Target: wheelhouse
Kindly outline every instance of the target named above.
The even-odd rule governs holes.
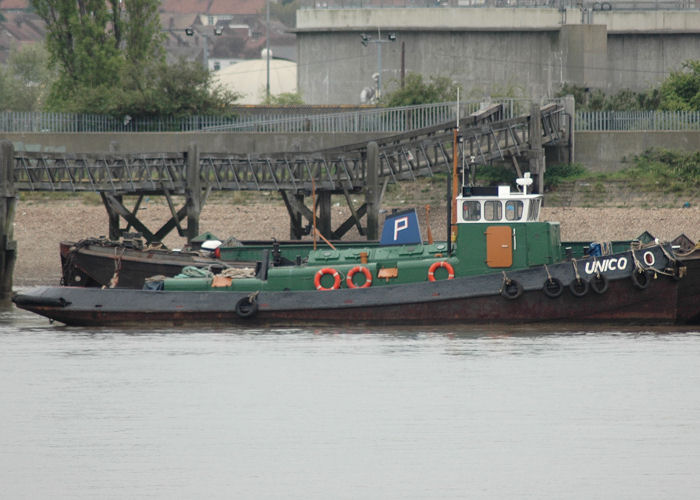
[[[464,187],[461,194],[457,198],[457,223],[490,223],[501,222],[505,223],[524,222],[538,222],[539,214],[542,203],[542,195],[534,194],[519,191],[511,192],[509,185],[496,187]]]

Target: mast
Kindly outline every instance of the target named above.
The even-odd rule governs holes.
[[[452,183],[452,187],[450,195],[451,212],[450,223],[450,230],[448,236],[449,240],[454,241],[456,240],[457,232],[457,227],[456,223],[457,219],[457,198],[459,190],[459,174],[458,170],[459,148],[458,135],[459,137],[459,122],[460,118],[459,95],[459,88],[457,88],[456,126],[453,132],[453,162]]]

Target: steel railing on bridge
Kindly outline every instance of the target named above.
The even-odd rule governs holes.
[[[160,132],[173,130],[211,132],[227,131],[235,132],[298,133],[302,132],[319,133],[398,133],[427,128],[456,119],[456,102],[441,103],[391,108],[361,109],[341,112],[309,114],[306,107],[299,114],[291,111],[264,114],[250,113],[242,114],[234,120],[221,117],[196,116],[180,119],[164,119],[135,120],[126,124],[108,116],[34,112],[0,112],[0,132],[138,132],[143,131]],[[687,130],[700,130],[700,111],[576,111],[574,130],[584,131]],[[516,117],[529,111],[530,99],[499,99],[492,102],[503,105],[503,119]],[[460,102],[460,116],[474,113],[486,104],[478,101]],[[561,99],[552,99],[545,102],[561,104]]]
[[[163,193],[183,194],[187,188],[187,157],[181,153],[165,154],[77,154],[16,152],[14,160],[14,179],[17,190],[36,191],[96,191],[118,193]],[[367,143],[360,143],[313,153],[275,154],[266,155],[201,153],[199,157],[200,184],[212,190],[309,190],[314,183],[317,189],[338,192],[361,190],[365,184],[367,168]],[[410,180],[440,172],[449,172],[452,167],[454,122],[447,122],[440,125],[377,139],[379,150],[378,175],[388,181]],[[526,152],[530,147],[531,118],[527,115],[506,119],[503,105],[494,105],[470,115],[460,121],[462,141],[459,146],[463,155],[481,164]],[[561,140],[563,108],[551,103],[539,111],[541,136],[537,143],[550,144]]]
[[[78,133],[83,132],[158,132],[181,131],[218,132],[223,131],[240,132],[295,133],[303,132],[324,133],[395,133],[426,128],[457,119],[457,102],[445,102],[390,108],[361,108],[351,111],[328,113],[310,113],[308,106],[300,107],[298,111],[286,109],[282,112],[242,112],[234,116],[208,116],[133,118],[128,116],[120,118],[103,115],[37,112],[0,112],[0,132]],[[472,100],[460,102],[460,116],[467,115],[489,104],[503,104],[503,118],[511,118],[529,111],[530,100],[505,98],[487,102]]]
[[[654,131],[675,131],[700,130],[700,111],[595,111],[593,112],[577,112],[575,119],[575,130],[580,131],[639,131],[643,130]]]
[[[605,11],[614,10],[686,10],[699,9],[694,0],[554,0],[301,0],[300,9],[356,9],[360,8],[371,9],[398,8],[483,8],[487,7],[500,8],[527,8],[584,9]]]

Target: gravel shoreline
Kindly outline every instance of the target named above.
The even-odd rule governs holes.
[[[18,246],[18,256],[15,267],[14,286],[26,286],[44,284],[58,284],[60,280],[59,242],[63,240],[76,240],[108,234],[108,222],[105,208],[100,204],[89,204],[81,200],[17,201],[14,225],[14,237]],[[695,242],[700,241],[700,208],[612,208],[546,207],[542,209],[541,220],[558,221],[561,225],[562,240],[581,241],[605,241],[635,238],[646,230],[661,240],[670,241],[682,233]],[[253,203],[243,205],[217,201],[209,203],[203,208],[200,219],[200,232],[208,231],[222,238],[233,236],[239,239],[289,239],[289,222],[287,212],[282,203]],[[154,233],[169,217],[169,208],[163,203],[149,202],[140,208],[139,217]],[[435,239],[445,239],[445,209],[433,207],[430,212],[430,228]],[[345,206],[333,206],[333,228],[346,219],[349,212]],[[169,248],[177,248],[185,242],[174,230],[164,242]],[[426,211],[421,206],[417,211],[423,227],[422,235],[426,236]],[[354,228],[344,239],[362,239]]]

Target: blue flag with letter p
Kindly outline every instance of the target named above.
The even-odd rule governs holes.
[[[422,240],[417,215],[415,209],[390,214],[386,218],[383,228],[380,245],[400,245],[421,244]]]

